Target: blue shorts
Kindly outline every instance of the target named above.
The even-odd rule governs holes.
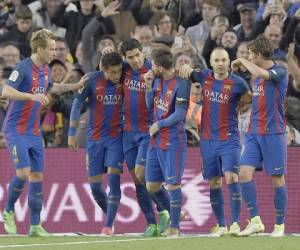
[[[203,177],[209,180],[215,177],[220,177],[224,176],[224,172],[232,172],[238,174],[239,170],[240,146],[239,139],[232,139],[224,141],[214,140],[201,139],[200,144],[200,150],[202,158],[203,166]]]
[[[184,170],[185,161],[187,152],[186,151],[170,150],[163,150],[153,147],[149,147],[147,154],[147,158],[145,178],[146,182],[164,182],[168,184],[181,184],[181,180]]]
[[[6,135],[5,137],[8,147],[10,154],[11,159],[14,163],[17,169],[29,167],[31,168],[31,172],[44,172],[44,151],[43,146],[42,137],[38,136],[28,135]]]
[[[89,140],[87,144],[87,165],[88,173],[89,177],[99,175],[107,172],[107,167],[111,167],[123,171],[123,158],[122,141],[122,137],[112,138],[107,137],[100,140],[96,141]]]
[[[134,169],[135,165],[144,166],[146,165],[146,159],[150,138],[149,133],[123,131],[123,149],[125,156],[125,161],[129,169],[130,170]]]
[[[279,134],[262,135],[252,134],[247,133],[244,139],[244,143],[242,147],[242,150],[240,162],[240,166],[244,165],[251,166],[257,168],[261,168],[261,162],[263,162],[263,167],[267,174],[271,176],[274,175],[282,175],[286,173],[287,159],[287,139],[285,133]]]

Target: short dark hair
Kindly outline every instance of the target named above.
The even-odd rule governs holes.
[[[25,5],[21,5],[16,8],[15,14],[14,14],[16,19],[21,19],[28,20],[28,19],[32,20],[32,13],[29,7]]]
[[[273,51],[274,49],[272,44],[263,34],[261,35],[260,35],[254,40],[249,43],[247,47],[248,47],[248,49],[257,55],[259,55],[259,54],[266,59],[271,59],[273,55]]]
[[[129,38],[125,40],[124,40],[122,44],[121,45],[120,49],[123,56],[126,56],[126,52],[129,51],[136,49],[139,49],[141,52],[143,49],[141,43],[137,40],[133,38]]]
[[[115,52],[111,52],[111,53],[106,54],[102,56],[101,61],[101,65],[103,68],[107,68],[113,66],[119,65],[122,64],[123,61],[122,58],[119,53]]]
[[[54,65],[59,65],[63,67],[66,71],[68,70],[66,66],[61,60],[57,59],[53,59],[50,63],[49,65],[51,69]]]
[[[166,69],[169,69],[173,67],[174,59],[173,61],[173,56],[169,48],[165,46],[161,46],[152,50],[151,55],[152,60],[153,58],[154,63]]]

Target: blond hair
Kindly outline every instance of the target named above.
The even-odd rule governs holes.
[[[57,37],[54,33],[47,29],[42,29],[32,33],[30,44],[32,51],[32,53],[36,53],[39,46],[40,47],[44,49],[47,47],[48,40],[56,40],[57,38]]]

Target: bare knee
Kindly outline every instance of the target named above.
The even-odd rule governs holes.
[[[136,166],[135,169],[135,174],[136,178],[140,184],[145,184],[145,167],[143,166]]]
[[[273,175],[272,178],[272,184],[274,188],[276,188],[281,187],[285,185],[285,179],[284,175]]]
[[[242,183],[248,182],[252,180],[253,176],[253,175],[255,168],[254,168],[250,166],[241,166],[239,174],[239,181]]]
[[[146,185],[147,189],[149,193],[153,194],[159,191],[161,187],[162,183],[154,182],[147,182]]]
[[[220,177],[213,177],[209,182],[210,188],[213,189],[217,189],[222,187],[222,178]]]
[[[233,172],[225,172],[225,180],[227,185],[237,182],[238,182],[239,178],[238,179],[238,174],[237,174]]]
[[[42,182],[43,180],[43,173],[39,172],[30,172],[29,177],[29,181],[32,182]]]
[[[88,177],[89,182],[92,183],[98,183],[103,181],[103,178],[102,173],[101,175],[91,176]]]
[[[17,169],[16,172],[16,176],[23,180],[27,181],[29,179],[30,171],[30,167],[25,167],[27,168]]]

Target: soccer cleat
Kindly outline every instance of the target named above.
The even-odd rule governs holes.
[[[144,237],[155,237],[160,235],[159,226],[155,224],[149,224],[142,235]]]
[[[234,222],[230,227],[228,234],[232,236],[237,236],[238,234],[239,232],[240,234],[240,227],[238,223],[236,222]]]
[[[49,233],[39,224],[40,225],[32,225],[30,226],[29,235],[31,237],[48,237],[52,235]]]
[[[168,211],[166,210],[164,210],[159,213],[159,232],[162,233],[168,228],[170,221],[170,216]]]
[[[180,235],[180,230],[178,228],[170,227],[166,229],[164,233],[160,234],[164,237],[179,237]]]
[[[214,226],[211,230],[211,233],[207,236],[212,237],[220,237],[226,235],[228,232],[228,230],[226,226],[225,227],[221,227],[218,225]]]
[[[282,237],[284,236],[285,226],[284,224],[276,224],[275,223],[274,228],[273,232],[270,235],[270,237]]]
[[[2,214],[4,222],[4,228],[7,234],[14,235],[16,235],[17,234],[17,230],[15,222],[15,216],[13,211],[9,211],[4,210]]]
[[[262,222],[260,217],[258,216],[252,217],[250,221],[244,230],[239,233],[238,232],[238,236],[249,236],[256,233],[263,233],[265,229],[265,227]]]
[[[102,230],[100,235],[103,236],[112,236],[113,234],[113,228],[111,227],[104,227]]]

